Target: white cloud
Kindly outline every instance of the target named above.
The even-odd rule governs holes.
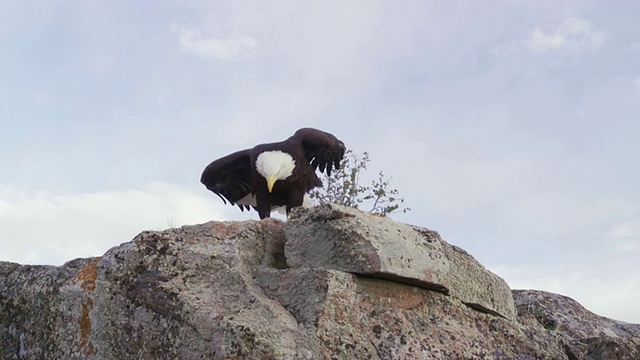
[[[632,52],[636,52],[640,51],[640,41],[636,42],[635,42],[630,45],[629,50]]]
[[[516,197],[504,207],[501,219],[511,226],[520,226],[524,228],[535,228],[535,233],[550,236],[566,236],[593,225],[600,224],[620,216],[629,216],[635,212],[636,208],[632,203],[607,199],[576,199],[572,195],[561,192],[536,192],[532,191],[528,194]]]
[[[640,89],[640,75],[639,75],[635,77],[633,81],[633,84],[635,87]]]
[[[640,221],[635,222],[629,222],[618,224],[607,234],[610,237],[619,238],[640,237]]]
[[[569,53],[581,53],[585,51],[592,51],[596,50],[602,46],[606,40],[607,36],[606,31],[592,29],[591,24],[586,20],[570,16],[564,19],[563,23],[551,31],[544,31],[541,26],[536,27],[532,32],[527,44],[532,51],[541,54],[554,50]]]
[[[590,311],[598,315],[633,323],[640,323],[640,309],[636,305],[640,299],[640,276],[635,275],[629,276],[599,276],[592,273],[557,268],[547,269],[506,265],[499,265],[489,269],[504,278],[512,289],[531,289],[547,291],[568,296],[577,301]]]
[[[0,188],[0,227],[3,231],[0,240],[2,255],[0,261],[10,261],[22,263],[51,264],[59,264],[77,257],[100,256],[109,248],[131,240],[135,235],[144,230],[157,230],[189,224],[228,219],[224,214],[227,210],[232,211],[231,207],[223,207],[205,195],[196,195],[181,187],[159,183],[153,183],[139,189],[78,194],[40,191],[36,192],[22,189]]]
[[[635,238],[637,239],[630,239],[616,246],[612,251],[615,252],[628,254],[631,253],[640,253],[640,238]]]
[[[640,221],[636,221],[634,222],[627,222],[614,225],[612,229],[604,236],[611,244],[613,253],[633,254],[636,253],[640,254]]]
[[[205,37],[199,30],[184,27],[176,24],[172,24],[170,29],[178,34],[180,44],[183,50],[211,60],[223,60],[228,61],[245,60],[251,58],[256,54],[258,47],[258,43],[253,37],[247,36],[235,36],[224,39],[213,37]]]
[[[471,144],[475,139],[487,139],[490,133],[500,133],[508,121],[501,109],[491,109],[481,114],[464,115],[482,117],[483,121],[474,126],[470,123],[461,129],[454,142],[444,128],[436,126],[434,122],[416,123],[398,128],[384,129],[384,136],[376,148],[383,150],[379,152],[375,149],[368,149],[366,144],[360,145],[372,154],[372,159],[388,164],[384,170],[387,175],[400,174],[404,176],[395,176],[391,184],[405,193],[413,194],[409,208],[422,204],[422,210],[432,209],[454,217],[462,217],[467,212],[475,208],[507,198],[511,198],[513,192],[533,178],[535,171],[534,164],[526,159],[514,156],[492,157],[477,153],[471,154],[457,145],[461,143]],[[414,176],[405,176],[408,168],[415,168],[421,173],[417,182]],[[430,115],[422,116],[426,119],[446,116],[435,111]],[[398,154],[407,154],[407,156],[398,156]],[[411,154],[420,154],[418,158]],[[400,113],[399,118],[406,116]]]

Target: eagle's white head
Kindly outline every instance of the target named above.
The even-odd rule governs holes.
[[[267,151],[260,153],[256,159],[256,169],[260,175],[261,175],[266,179],[269,192],[271,192],[276,181],[279,180],[283,180],[291,176],[295,167],[295,161],[290,154],[276,150],[274,151]]]

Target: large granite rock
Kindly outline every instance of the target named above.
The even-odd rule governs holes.
[[[640,359],[640,326],[609,320],[590,313],[567,297],[535,291],[516,291],[513,298],[503,281],[486,270],[465,252],[442,241],[436,233],[329,204],[312,210],[298,209],[286,224],[276,220],[236,222],[214,222],[158,232],[143,232],[132,241],[115,247],[99,258],[78,259],[57,267],[0,263],[0,358],[6,359]]]
[[[511,320],[515,319],[516,313],[509,286],[505,281],[485,268],[464,250],[444,242],[437,232],[395,222],[388,218],[366,215],[356,209],[327,204],[316,208],[305,208],[298,210],[285,226],[287,241],[285,247],[288,264],[292,267],[324,267],[351,273],[392,280],[449,294],[475,309],[504,317]]]
[[[574,300],[566,296],[542,291],[526,290],[513,290],[513,294],[517,308],[520,323],[530,329],[535,329],[540,332],[546,330],[560,336],[569,359],[640,359],[640,325],[617,321],[599,316],[587,310]]]

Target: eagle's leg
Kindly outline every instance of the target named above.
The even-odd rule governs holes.
[[[263,204],[258,203],[257,209],[260,219],[268,218],[270,217],[271,209],[270,205],[267,203],[261,203]]]
[[[286,209],[287,219],[293,207],[298,207],[303,205],[304,197],[305,192],[299,191],[291,191],[289,194],[289,201],[287,202]]]
[[[256,209],[259,215],[260,219],[269,218],[271,211],[271,207],[269,199],[269,195],[267,192],[265,187],[264,191],[256,191],[255,195],[256,197]]]

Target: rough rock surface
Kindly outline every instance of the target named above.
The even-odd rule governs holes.
[[[436,233],[391,222],[390,220],[335,206],[322,206],[311,210],[297,209],[286,224],[276,220],[236,222],[214,222],[158,232],[143,232],[132,241],[110,249],[103,257],[73,260],[61,266],[27,266],[0,261],[0,359],[640,359],[640,326],[606,319],[590,313],[574,301],[563,296],[536,291],[505,292],[500,279],[486,270],[465,252],[442,241]],[[425,268],[433,273],[426,277]]]
[[[530,328],[540,331],[544,329],[557,334],[562,338],[568,358],[573,359],[640,359],[640,325],[617,321],[596,315],[583,307],[573,299],[562,295],[542,291],[526,290],[513,290],[513,294],[518,311],[520,323]]]
[[[351,273],[387,279],[438,291],[452,295],[464,303],[479,310],[498,315],[514,320],[516,312],[509,286],[504,280],[487,270],[466,252],[443,241],[437,232],[410,226],[377,216],[363,216],[361,211],[329,204],[316,208],[303,208],[284,226],[287,237],[285,248],[289,267],[326,267]]]

